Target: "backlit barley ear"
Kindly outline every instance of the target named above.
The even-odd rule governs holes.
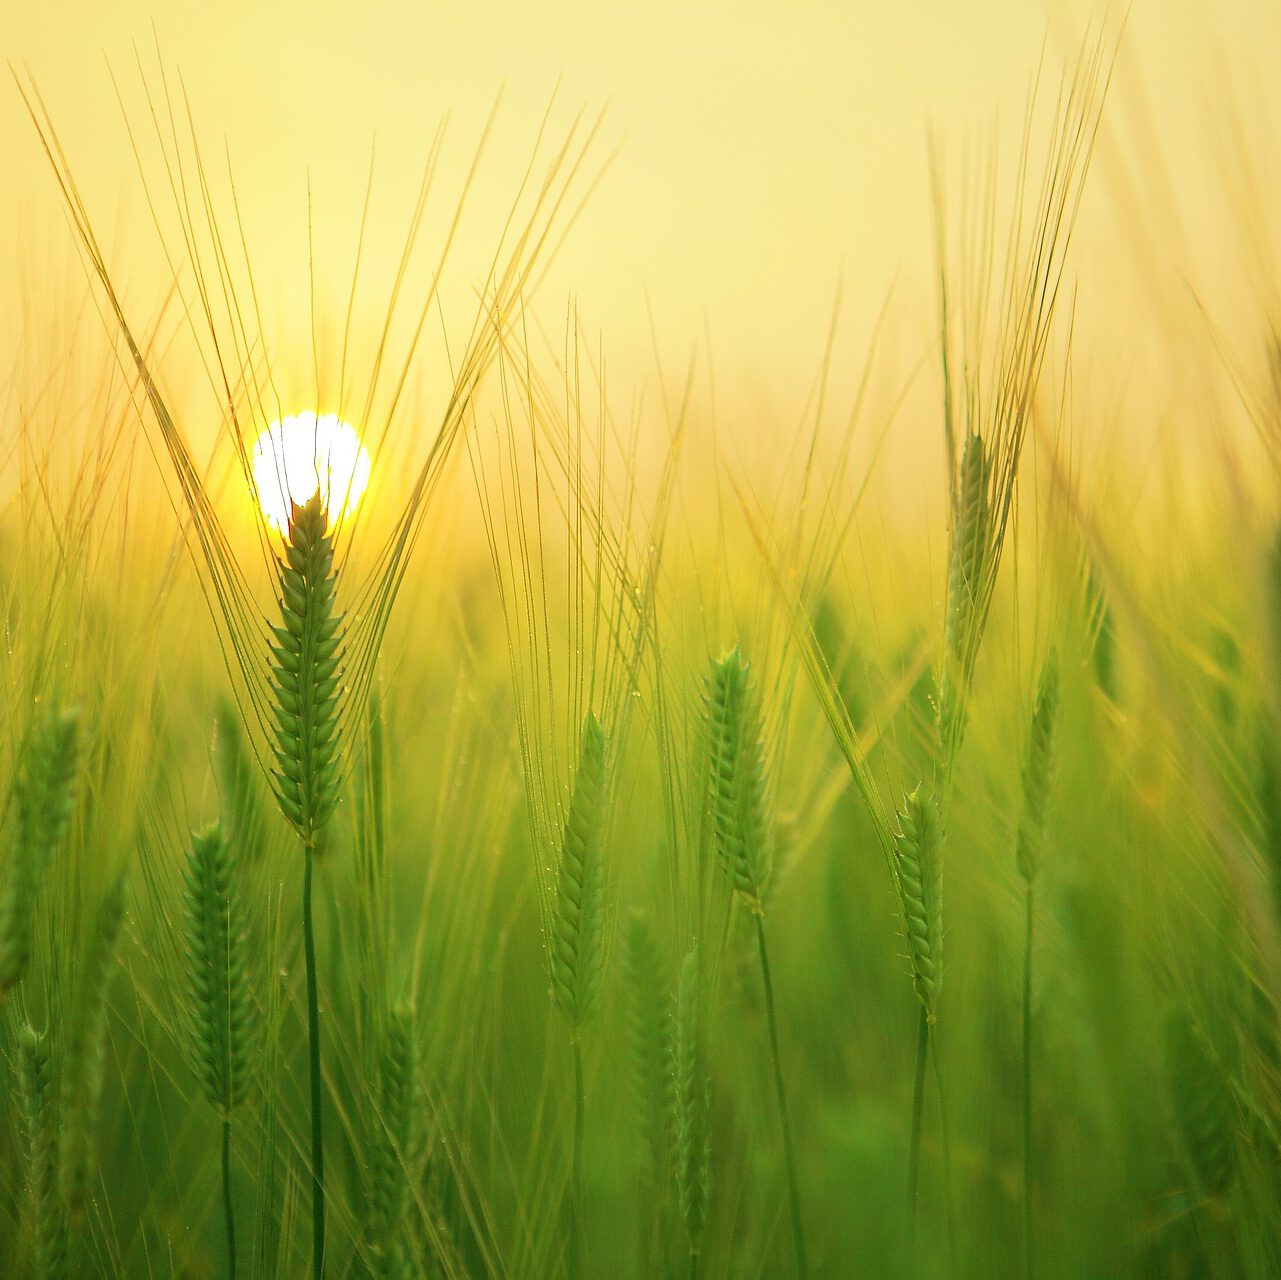
[[[648,920],[639,912],[632,913],[624,936],[623,957],[627,1050],[636,1127],[643,1161],[643,1173],[647,1186],[659,1187],[668,1164],[669,1138],[668,1114],[672,1048],[668,973]]]
[[[303,506],[293,505],[283,561],[279,567],[281,625],[273,628],[275,639],[272,674],[276,744],[273,780],[282,811],[306,846],[320,852],[326,827],[336,807],[340,788],[339,699],[343,653],[343,619],[335,610],[334,550],[322,497],[318,491]]]
[[[900,829],[895,838],[899,889],[915,989],[929,1021],[934,1022],[942,975],[941,874],[942,831],[937,805],[923,786],[918,786],[907,798],[900,819]]]
[[[1209,1050],[1202,1036],[1186,1012],[1179,1008],[1170,1015],[1166,1029],[1166,1054],[1174,1117],[1183,1150],[1201,1190],[1206,1194],[1222,1194],[1231,1186],[1236,1171],[1236,1147],[1237,1113],[1230,1085],[1219,1062]]]
[[[214,758],[223,819],[222,832],[233,858],[251,861],[259,859],[264,851],[265,829],[260,790],[260,774],[248,746],[240,713],[234,702],[223,696],[216,708]]]
[[[46,1039],[24,1024],[18,1031],[20,1099],[28,1218],[32,1244],[32,1274],[44,1280],[58,1280],[67,1274],[67,1246],[66,1223],[59,1189],[57,1119],[50,1058]]]
[[[73,1216],[83,1210],[104,1075],[108,988],[115,964],[115,951],[124,916],[125,877],[120,874],[110,886],[98,910],[82,972],[79,1005],[69,1038],[61,1101],[61,1130],[63,1142],[62,1174],[64,1201]]]
[[[976,646],[974,632],[981,616],[983,580],[991,537],[988,484],[990,467],[981,433],[971,432],[965,441],[957,474],[951,526],[945,618],[946,666],[941,686],[940,727],[945,754],[963,733],[964,704],[968,674]]]
[[[604,729],[595,715],[589,712],[584,723],[579,760],[563,835],[552,926],[551,969],[554,997],[576,1031],[592,1017],[599,1005],[604,963],[605,876],[603,841],[604,837],[607,745]]]
[[[383,1280],[408,1274],[403,1235],[422,1151],[422,1108],[418,1085],[418,1053],[412,1011],[400,1005],[389,1016],[379,1066],[379,1099],[371,1161],[369,1220],[375,1274]]]
[[[22,976],[30,959],[36,898],[49,861],[66,833],[75,800],[75,784],[78,760],[78,711],[74,709],[50,710],[38,718],[29,741],[14,798],[16,816],[14,837],[0,890],[0,1002]]]
[[[705,708],[710,754],[710,791],[716,851],[721,867],[755,912],[761,912],[769,878],[772,858],[768,789],[760,712],[749,679],[748,666],[736,648],[713,665],[705,687]]]
[[[1059,708],[1059,677],[1056,657],[1050,653],[1041,671],[1027,743],[1022,779],[1022,806],[1016,855],[1019,874],[1029,886],[1037,874],[1044,836],[1055,761],[1055,749]]]
[[[245,942],[234,887],[230,851],[219,824],[193,835],[184,876],[189,1030],[193,1060],[208,1102],[224,1116],[242,1099],[251,1069],[252,1005],[248,988]]]
[[[699,1255],[706,1221],[710,1181],[710,1124],[711,1086],[708,1068],[704,1002],[702,993],[698,949],[694,947],[682,962],[675,1000],[673,1051],[673,1127],[676,1143],[676,1179],[678,1199],[691,1255]]]
[[[1116,646],[1115,625],[1111,605],[1097,570],[1091,564],[1087,566],[1085,588],[1085,606],[1087,634],[1095,680],[1100,690],[1113,702],[1117,701]]]

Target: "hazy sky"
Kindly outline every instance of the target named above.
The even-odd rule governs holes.
[[[848,354],[852,362],[888,289],[894,286],[904,360],[929,338],[931,228],[926,163],[927,130],[936,128],[952,154],[984,137],[998,118],[1006,143],[1014,138],[1042,48],[1051,77],[1073,51],[1094,7],[1039,0],[917,0],[904,4],[863,2],[508,3],[371,0],[358,4],[225,1],[189,5],[123,0],[5,2],[0,13],[0,53],[38,82],[93,214],[112,245],[109,257],[142,308],[163,273],[108,69],[119,78],[134,122],[143,122],[134,42],[154,70],[156,37],[167,67],[181,72],[203,144],[217,156],[225,137],[266,290],[284,307],[297,296],[300,338],[305,332],[305,222],[308,172],[318,213],[317,275],[346,279],[372,141],[377,138],[378,246],[388,249],[412,202],[422,156],[442,114],[452,117],[445,177],[460,174],[496,93],[505,93],[497,130],[476,194],[478,234],[461,245],[481,275],[485,235],[503,206],[539,116],[555,88],[561,127],[579,107],[608,108],[597,157],[619,150],[548,282],[544,301],[555,308],[572,291],[590,325],[604,333],[615,378],[647,361],[650,309],[670,357],[711,336],[722,375],[737,371],[797,407],[822,347],[838,279],[843,280]],[[1251,153],[1268,181],[1277,155],[1279,93],[1269,97],[1268,77],[1281,62],[1281,7],[1272,0],[1134,0],[1082,232],[1081,292],[1096,299],[1158,289],[1172,277],[1219,281],[1234,250],[1221,233],[1222,131],[1241,104]],[[0,333],[12,335],[18,306],[29,314],[67,266],[68,234],[46,165],[13,87],[0,87]]]

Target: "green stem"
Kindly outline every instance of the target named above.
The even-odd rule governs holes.
[[[585,1096],[582,1044],[576,1031],[572,1038],[575,1086],[570,1199],[570,1270],[573,1275],[583,1275],[583,1224],[582,1151],[584,1126]]]
[[[943,1082],[940,1049],[937,1034],[930,1036],[933,1042],[931,1055],[938,1105],[944,1179],[944,1193],[948,1246],[951,1269],[954,1274],[957,1268],[957,1241],[952,1194],[952,1169],[949,1131]]]
[[[698,1280],[700,1261],[700,1252],[696,1249],[691,1249],[689,1256],[689,1268],[688,1272],[689,1280]]]
[[[929,1048],[930,1026],[926,1009],[922,1003],[919,1013],[908,1171],[908,1245],[909,1253],[914,1249],[916,1224],[919,1206],[919,1180],[923,1119],[926,1066]]]
[[[236,1280],[236,1253],[235,1230],[231,1188],[231,1167],[230,1152],[231,1130],[231,1117],[229,1112],[222,1117],[222,1190],[226,1237],[227,1257],[227,1273],[229,1280]]]
[[[1033,1280],[1033,1244],[1031,1190],[1032,1174],[1032,1082],[1031,1047],[1034,891],[1030,880],[1025,887],[1025,952],[1022,1023],[1023,1089],[1023,1231],[1025,1280]]]
[[[758,910],[755,915],[759,957],[764,990],[774,1078],[781,1120],[788,1185],[791,1221],[799,1276],[806,1277],[808,1270],[794,1150],[781,1065],[774,998],[763,924],[763,916]]]
[[[310,1088],[313,1248],[313,1280],[322,1280],[324,1273],[325,1234],[325,1192],[324,1177],[321,1054],[316,962],[312,910],[312,886],[314,851],[310,842],[304,848],[303,922],[304,946],[307,982]]]

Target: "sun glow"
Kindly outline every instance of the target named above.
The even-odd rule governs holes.
[[[252,470],[258,498],[265,519],[278,531],[287,532],[292,504],[303,505],[319,490],[331,523],[335,524],[354,510],[368,486],[372,462],[355,429],[334,414],[319,415],[306,410],[271,424],[261,435],[253,448]]]

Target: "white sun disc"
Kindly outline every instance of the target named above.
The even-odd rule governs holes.
[[[287,532],[293,503],[302,506],[319,491],[330,521],[335,524],[355,509],[369,482],[372,461],[354,428],[334,414],[319,415],[309,410],[273,422],[260,436],[253,449],[251,462],[258,498],[264,517],[278,531]]]

